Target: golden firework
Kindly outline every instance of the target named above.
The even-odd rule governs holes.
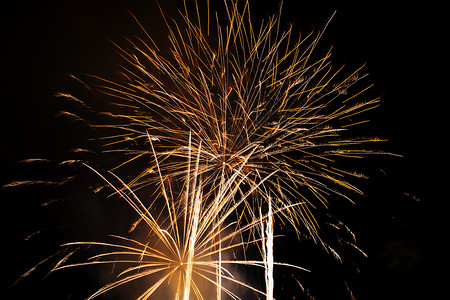
[[[294,38],[292,25],[285,31],[281,31],[279,13],[257,27],[251,22],[249,1],[225,1],[225,21],[216,15],[217,27],[212,26],[209,14],[206,22],[201,19],[197,3],[195,13],[190,15],[187,8],[178,23],[163,16],[169,33],[170,53],[160,50],[144,29],[149,42],[139,39],[130,42],[130,50],[116,45],[126,64],[123,68],[124,83],[96,77],[101,82],[99,90],[112,97],[113,103],[120,107],[120,113],[106,113],[112,122],[93,126],[113,128],[122,132],[106,137],[111,151],[117,151],[126,156],[114,169],[136,162],[141,168],[128,184],[135,189],[155,182],[156,160],[150,159],[149,142],[154,144],[161,171],[181,180],[189,170],[188,162],[185,158],[189,155],[188,142],[197,147],[202,144],[199,160],[205,184],[216,186],[224,175],[229,176],[238,172],[240,178],[244,178],[242,189],[244,194],[248,186],[253,186],[276,170],[277,175],[267,179],[253,194],[269,195],[275,208],[282,208],[284,218],[298,230],[302,227],[315,239],[320,240],[313,211],[319,207],[327,207],[329,195],[339,195],[352,201],[345,191],[362,192],[347,180],[353,177],[360,178],[364,175],[344,169],[338,162],[344,158],[360,158],[372,152],[361,147],[365,144],[379,141],[379,138],[351,137],[351,127],[368,121],[359,115],[378,106],[379,98],[362,100],[362,96],[371,86],[360,86],[362,67],[342,76],[343,67],[334,69],[330,61],[331,49],[323,56],[317,57],[315,50],[323,31]],[[241,168],[244,159],[249,161]]]

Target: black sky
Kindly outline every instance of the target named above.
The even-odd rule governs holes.
[[[285,0],[282,16],[287,24],[293,20],[297,29],[303,33],[322,27],[335,10],[338,10],[322,40],[325,49],[332,45],[336,67],[344,62],[350,69],[366,63],[371,82],[375,83],[375,94],[382,95],[383,105],[372,113],[371,133],[390,140],[382,147],[405,157],[375,159],[370,161],[374,181],[366,184],[367,198],[351,210],[354,215],[347,217],[355,232],[359,234],[359,244],[370,256],[363,262],[360,275],[351,283],[359,299],[431,299],[441,291],[440,272],[446,256],[446,203],[449,198],[446,192],[447,166],[447,124],[445,114],[448,97],[443,91],[447,78],[444,53],[447,43],[442,15],[445,8],[426,3],[402,6],[391,3],[367,2],[353,6],[341,6],[318,2],[305,4],[301,1]],[[56,91],[70,92],[73,83],[66,74],[113,74],[121,61],[109,40],[120,42],[134,33],[141,34],[128,11],[136,16],[156,39],[164,40],[160,33],[161,20],[153,1],[70,1],[12,1],[4,6],[0,12],[1,66],[1,116],[2,142],[0,159],[1,185],[26,177],[27,170],[15,162],[35,157],[63,159],[66,148],[78,147],[83,138],[76,126],[55,117],[62,105],[53,97]],[[33,295],[41,279],[37,277],[9,288],[16,278],[48,254],[35,248],[45,240],[30,245],[23,240],[31,233],[52,223],[42,218],[60,219],[58,208],[43,212],[37,202],[46,200],[27,190],[20,192],[4,189],[0,192],[2,204],[3,229],[7,279],[3,284],[11,300]],[[277,11],[277,1],[251,1],[255,17],[263,17]],[[163,3],[170,15],[182,6],[182,1],[174,0]]]

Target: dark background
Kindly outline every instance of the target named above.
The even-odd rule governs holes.
[[[367,63],[366,69],[375,85],[374,94],[383,95],[381,108],[373,112],[369,133],[389,139],[382,148],[404,156],[400,158],[388,157],[370,160],[372,180],[364,185],[366,196],[344,216],[358,237],[359,245],[369,256],[360,263],[360,274],[351,278],[349,282],[357,299],[432,299],[442,291],[442,282],[446,272],[443,266],[446,259],[446,205],[448,197],[444,190],[447,177],[447,142],[445,115],[447,97],[443,90],[447,78],[444,52],[447,44],[442,15],[445,8],[426,3],[421,6],[401,6],[390,3],[368,2],[354,6],[342,6],[291,0],[284,2],[282,17],[285,25],[294,20],[296,29],[304,34],[322,27],[333,12],[338,10],[321,42],[325,50],[333,44],[335,66],[345,63],[351,68]],[[137,16],[155,40],[163,40],[161,19],[153,1],[17,1],[4,5],[1,11],[1,91],[0,96],[1,148],[0,152],[1,186],[15,180],[53,176],[51,169],[28,168],[16,161],[35,157],[63,160],[70,148],[79,147],[85,140],[86,128],[56,115],[63,105],[54,96],[55,92],[70,92],[74,84],[66,74],[114,74],[121,61],[109,40],[119,43],[132,34],[142,35],[128,10]],[[9,299],[23,299],[32,295],[63,300],[70,293],[76,299],[95,290],[95,284],[88,285],[85,275],[51,275],[44,281],[45,272],[31,276],[11,287],[17,278],[31,267],[52,253],[54,244],[96,237],[91,226],[109,217],[95,213],[96,203],[82,206],[60,204],[43,207],[40,203],[63,196],[64,192],[47,187],[39,191],[29,188],[0,190],[2,218],[2,256],[7,280],[2,282]],[[327,282],[334,279],[317,276],[310,293],[320,299],[347,299],[348,296],[327,292]],[[277,1],[251,1],[254,18],[262,18],[277,11]],[[182,1],[172,0],[162,4],[169,16],[182,7]],[[87,192],[79,188],[68,197],[73,199],[87,197]],[[56,224],[68,224],[77,221],[78,229],[61,230]],[[75,288],[63,297],[65,287]],[[30,235],[38,230],[46,234]]]

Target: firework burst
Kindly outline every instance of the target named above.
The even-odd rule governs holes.
[[[138,161],[141,169],[128,184],[135,189],[155,182],[156,161],[149,159],[149,141],[154,143],[162,172],[182,181],[189,168],[186,158],[189,151],[187,144],[191,143],[195,148],[202,144],[199,157],[205,185],[216,186],[224,174],[239,174],[243,184],[241,193],[273,172],[277,170],[277,176],[270,177],[254,194],[269,195],[275,208],[282,209],[285,219],[297,229],[303,226],[314,239],[320,240],[313,212],[318,206],[327,207],[329,194],[337,194],[349,199],[345,191],[361,193],[359,189],[347,181],[351,177],[364,177],[364,175],[343,169],[338,162],[343,158],[359,158],[373,152],[364,149],[362,145],[380,140],[376,138],[352,137],[349,132],[352,126],[366,122],[359,114],[378,106],[379,99],[359,100],[371,86],[360,87],[359,81],[366,76],[361,74],[362,67],[345,76],[341,75],[343,67],[336,69],[330,63],[331,50],[318,59],[314,53],[323,31],[294,39],[291,26],[285,31],[280,31],[280,14],[273,16],[256,29],[251,22],[249,2],[225,1],[225,22],[216,14],[216,27],[210,25],[209,13],[206,21],[201,19],[199,13],[189,15],[187,8],[182,15],[182,25],[163,16],[169,33],[170,54],[160,51],[148,34],[148,44],[141,39],[130,41],[131,49],[117,48],[128,64],[123,69],[124,82],[120,83],[97,77],[102,92],[112,97],[114,103],[121,108],[120,113],[103,113],[113,119],[108,123],[93,126],[113,128],[122,131],[107,137],[110,151],[121,152],[126,158],[115,169]],[[244,159],[248,160],[244,168],[240,167]],[[301,202],[307,205],[292,205]]]
[[[306,270],[290,264],[274,262],[272,256],[264,253],[263,260],[251,260],[227,259],[228,254],[240,248],[247,248],[253,244],[262,244],[263,252],[270,251],[273,242],[272,221],[272,211],[265,215],[261,214],[245,226],[237,226],[234,222],[229,222],[229,218],[251,193],[258,186],[253,186],[246,195],[235,197],[244,178],[240,178],[239,170],[227,178],[223,175],[215,191],[205,191],[199,163],[201,150],[199,147],[195,164],[189,158],[189,166],[193,164],[192,170],[186,174],[184,190],[174,199],[169,185],[158,171],[162,187],[160,195],[164,204],[162,211],[151,212],[155,207],[147,208],[130,188],[116,176],[113,177],[121,184],[117,187],[97,172],[135,211],[149,230],[144,242],[125,237],[112,236],[121,243],[87,242],[68,243],[63,247],[75,247],[86,246],[103,248],[101,253],[91,257],[85,262],[67,264],[68,255],[56,264],[55,270],[71,267],[102,264],[125,265],[124,270],[118,274],[118,279],[104,286],[88,298],[91,299],[125,284],[142,279],[146,279],[147,289],[136,299],[147,299],[156,293],[158,289],[172,290],[174,299],[208,299],[213,297],[205,284],[214,287],[216,299],[221,299],[223,293],[234,299],[241,299],[234,290],[227,288],[223,281],[246,288],[264,296],[268,299],[273,299],[273,281],[271,273],[274,265],[278,265],[302,270]],[[257,267],[266,270],[266,291],[262,291],[236,278],[233,274],[230,265],[243,265],[249,267]],[[265,232],[260,240],[244,241],[244,236],[254,227]],[[237,169],[243,168],[246,160]],[[76,251],[68,251],[71,255]],[[263,178],[261,185],[267,179]]]
[[[93,169],[140,216],[131,229],[146,227],[146,238],[137,238],[113,236],[116,242],[76,242],[65,244],[64,256],[53,269],[110,264],[124,267],[115,280],[100,288],[90,299],[135,281],[145,280],[145,288],[137,299],[148,299],[168,285],[175,299],[211,299],[211,288],[218,300],[224,295],[233,299],[243,298],[229,284],[243,287],[268,299],[274,299],[274,266],[285,266],[305,270],[300,267],[274,261],[274,226],[275,218],[291,225],[298,234],[309,236],[340,261],[340,255],[322,240],[314,210],[327,207],[330,196],[339,195],[351,201],[350,193],[362,192],[348,180],[365,176],[342,167],[342,161],[374,153],[363,146],[380,139],[353,136],[351,128],[366,121],[363,113],[379,106],[379,98],[368,99],[363,95],[371,86],[362,84],[362,67],[343,76],[344,67],[334,68],[331,63],[331,50],[320,56],[316,54],[317,45],[328,24],[320,31],[296,38],[291,24],[284,32],[280,23],[281,11],[256,27],[252,24],[249,2],[224,1],[225,15],[201,18],[196,0],[194,14],[190,13],[186,5],[180,22],[168,19],[161,10],[168,33],[169,52],[160,50],[143,27],[146,39],[129,40],[129,50],[116,45],[119,53],[125,61],[122,82],[94,76],[100,91],[108,96],[117,108],[99,114],[104,123],[92,122],[91,127],[108,129],[108,133],[100,138],[107,152],[118,153],[121,161],[113,166],[110,175],[117,185]],[[260,268],[264,274],[265,290],[238,279],[234,273],[235,265]],[[99,249],[99,253],[82,262],[70,262],[76,249],[84,247]],[[140,199],[137,195],[139,189],[150,186],[161,192],[155,199]],[[78,98],[66,93],[57,93],[57,97],[68,99],[91,113],[95,111]],[[356,248],[354,235],[346,225],[330,225],[349,234],[351,246]],[[75,114],[64,112],[58,115],[86,125],[86,120]],[[115,174],[122,168],[134,171],[125,181]],[[246,250],[254,247],[259,259],[245,259]],[[17,181],[5,187],[30,185],[31,181]],[[230,259],[243,253],[242,257]]]

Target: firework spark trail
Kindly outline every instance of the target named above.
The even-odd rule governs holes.
[[[260,222],[262,239],[263,258],[265,266],[266,297],[267,300],[273,300],[274,279],[273,278],[273,265],[274,261],[273,252],[273,239],[274,237],[273,232],[272,207],[271,202],[269,197],[268,213],[266,223],[265,225],[262,217]],[[262,215],[262,212],[259,213]]]
[[[348,182],[347,178],[361,178],[365,175],[345,170],[338,164],[341,158],[359,158],[374,152],[361,148],[367,143],[381,141],[376,138],[350,137],[348,133],[352,126],[365,122],[359,115],[378,106],[379,98],[361,101],[360,97],[371,87],[358,88],[359,82],[366,76],[360,74],[362,67],[345,76],[341,75],[343,67],[334,70],[330,63],[331,50],[318,60],[313,54],[323,31],[294,39],[291,26],[284,32],[280,32],[280,13],[262,23],[259,29],[253,28],[248,1],[244,1],[242,12],[237,1],[225,1],[227,19],[225,28],[221,25],[222,21],[217,15],[216,41],[210,28],[202,29],[200,15],[196,13],[198,25],[186,10],[182,15],[183,24],[170,21],[163,15],[169,33],[170,55],[163,54],[153,42],[146,44],[143,40],[131,41],[132,50],[126,50],[116,45],[120,54],[129,65],[123,67],[126,82],[120,83],[93,76],[101,81],[100,90],[111,97],[122,110],[120,114],[107,113],[112,119],[110,124],[101,124],[93,126],[114,128],[125,132],[110,137],[109,147],[125,146],[107,151],[123,153],[128,157],[114,169],[145,159],[142,170],[128,184],[136,189],[158,181],[157,177],[151,175],[158,166],[161,172],[182,180],[189,171],[190,145],[199,149],[200,173],[204,175],[204,184],[217,185],[224,175],[236,174],[244,158],[248,156],[248,163],[238,173],[246,185],[251,186],[277,169],[277,177],[268,178],[265,184],[276,208],[291,207],[282,210],[285,218],[298,229],[301,224],[313,238],[320,241],[313,211],[321,206],[327,207],[329,194],[339,195],[350,200],[345,191],[361,193],[359,189]],[[151,152],[144,148],[151,141],[160,162],[147,162]],[[303,201],[306,205],[291,205]]]
[[[115,236],[122,243],[88,242],[75,242],[64,245],[66,247],[79,246],[100,246],[111,250],[102,252],[81,263],[66,263],[67,257],[60,261],[53,270],[58,270],[71,267],[101,264],[125,264],[125,268],[118,276],[117,280],[102,287],[88,299],[94,298],[120,286],[142,278],[148,278],[156,282],[150,285],[137,299],[148,299],[165,283],[176,279],[175,299],[189,300],[192,292],[197,300],[206,298],[199,283],[205,281],[216,287],[218,300],[223,292],[234,299],[241,299],[234,292],[223,286],[222,279],[244,287],[265,296],[269,294],[236,279],[226,265],[242,265],[258,267],[267,270],[267,264],[285,266],[303,270],[302,268],[288,264],[253,260],[222,260],[223,254],[259,241],[241,242],[239,237],[258,224],[267,222],[267,232],[269,244],[273,239],[273,234],[270,234],[272,211],[236,229],[226,221],[245,200],[259,186],[255,185],[244,195],[237,197],[240,185],[246,178],[240,178],[238,170],[228,178],[223,176],[219,186],[213,192],[206,191],[199,171],[200,165],[199,155],[202,149],[198,148],[194,169],[186,175],[184,190],[176,200],[163,191],[165,217],[155,217],[137,196],[134,191],[115,175],[111,173],[115,179],[119,181],[120,186],[115,186],[105,177],[90,167],[95,172],[113,188],[117,194],[126,201],[146,224],[150,232],[146,241],[140,241],[125,237]],[[182,209],[182,198],[186,199],[188,210]],[[166,188],[161,173],[161,189]],[[247,158],[238,169],[244,168]],[[267,244],[263,249],[272,247]],[[207,201],[211,196],[215,199]],[[264,178],[261,184],[268,179]]]

